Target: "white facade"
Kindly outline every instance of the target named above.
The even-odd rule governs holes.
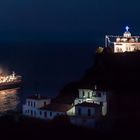
[[[65,112],[55,111],[53,111],[45,109],[44,110],[40,109],[38,110],[39,114],[38,113],[38,118],[48,120],[53,120],[56,116],[65,115],[70,116],[74,116],[75,115],[74,111],[75,113],[75,107],[72,107],[71,109]]]
[[[72,105],[59,103],[51,103],[51,101],[50,99],[46,99],[39,96],[26,99],[26,103],[27,104],[23,105],[23,115],[40,119],[47,120],[52,120],[57,116],[64,115],[69,116],[70,120],[72,124],[84,126],[89,127],[94,127],[98,119],[102,115],[106,115],[107,113],[107,92],[103,91],[99,91],[96,87],[95,90],[85,89],[79,89],[79,97],[75,99],[74,103]]]
[[[48,99],[42,98],[41,100],[41,97],[34,96],[33,98],[28,98],[26,99],[26,103],[27,104],[23,105],[22,110],[23,115],[34,117],[38,117],[39,112],[38,109],[45,105],[45,106],[49,104],[50,104],[51,100],[52,99]]]
[[[130,52],[133,52],[137,50],[140,50],[140,42],[138,41],[139,37],[137,36],[131,36],[131,33],[128,31],[129,27],[126,27],[126,32],[123,34],[124,35],[116,38],[116,42],[114,42],[114,53]]]
[[[107,92],[103,91],[92,90],[88,89],[79,89],[79,97],[75,99],[74,103],[75,105],[85,102],[100,104],[102,104],[102,115],[104,115],[104,117],[107,113]]]
[[[46,120],[53,120],[56,116],[65,115],[67,114],[64,112],[60,112],[54,111],[44,110],[38,109],[38,114],[37,118],[38,118]]]
[[[87,117],[88,116],[88,117],[95,117],[96,116],[96,117],[99,116],[97,114],[99,113],[100,114],[101,112],[100,113],[97,111],[98,110],[97,107],[88,107],[88,106],[85,106],[83,107],[83,106],[77,106],[75,107],[75,114],[77,116]],[[93,103],[92,103],[93,104]],[[101,111],[101,110],[100,110]],[[97,112],[98,112],[98,113]]]
[[[65,113],[69,116],[74,116],[75,114],[75,106],[74,106]]]
[[[23,115],[27,116],[41,119],[50,120],[55,119],[53,118],[59,115],[66,115],[71,116],[75,115],[75,106],[68,105],[64,104],[55,104],[55,106],[52,102],[51,104],[51,99],[47,99],[39,97],[39,98],[35,96],[34,97],[28,98],[26,99],[26,103],[27,104],[23,105],[22,110]],[[51,109],[48,108],[51,106]],[[53,105],[53,110],[52,108]]]
[[[114,47],[114,53],[118,53],[131,52],[140,51],[140,36],[132,36],[130,32],[129,33],[129,28],[130,27],[126,26],[126,30],[123,35],[124,36],[122,36],[106,35],[105,38],[105,47],[111,47],[113,43]]]
[[[135,43],[121,42],[114,42],[114,53],[118,53],[121,52],[119,53],[124,52],[133,52],[137,50],[140,50],[140,43]]]
[[[82,126],[91,127],[95,127],[96,122],[101,115],[101,105],[98,105],[94,103],[88,103],[84,102],[84,103],[79,104],[75,106],[75,116],[70,117],[70,120],[72,124]]]

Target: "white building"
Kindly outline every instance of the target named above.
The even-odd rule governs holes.
[[[75,115],[75,107],[73,105],[65,104],[61,104],[51,103],[51,99],[38,95],[34,95],[36,96],[32,96],[26,99],[26,103],[23,107],[22,112],[23,110],[23,115],[27,116],[41,119],[50,120],[55,119],[53,118],[59,115],[66,115],[71,116]]]
[[[64,115],[68,116],[72,116],[75,115],[75,107],[71,105],[67,104],[62,104],[52,103],[39,109],[39,113],[40,113],[38,117],[43,119],[50,120],[54,119],[56,116]]]
[[[95,127],[95,125],[97,121],[102,115],[106,115],[107,111],[107,92],[98,90],[97,89],[95,86],[95,90],[85,89],[79,89],[79,97],[75,99],[74,103],[72,104],[57,103],[51,102],[51,100],[47,98],[43,97],[39,95],[30,97],[26,99],[26,103],[27,104],[23,105],[23,115],[40,119],[49,120],[53,120],[55,117],[63,115],[65,116],[69,116],[70,120],[72,124],[84,126],[89,127]]]
[[[140,50],[140,44],[139,40],[140,36],[132,36],[130,32],[129,33],[129,28],[130,27],[126,26],[126,30],[123,35],[124,36],[118,36],[106,35],[106,42],[105,40],[106,48],[110,43],[114,44],[114,53],[118,53],[129,52],[133,52],[139,50]],[[116,38],[115,42],[111,42],[111,38]]]
[[[23,115],[24,115],[37,118],[39,116],[39,112],[38,109],[49,104],[50,104],[51,100],[51,99],[38,95],[33,95],[35,96],[32,96],[26,99],[26,104],[22,106],[24,107],[22,109],[23,113],[22,111]]]
[[[94,117],[98,118],[100,115],[101,117],[101,105],[100,105],[93,103],[84,102],[80,104],[77,104],[75,107],[75,114],[76,116],[89,117],[93,117],[96,118]]]
[[[90,127],[95,127],[96,121],[98,120],[101,115],[101,105],[100,105],[93,103],[83,102],[83,103],[75,105],[75,116],[71,117],[70,118],[71,123],[75,125]]]
[[[91,103],[102,104],[102,115],[104,115],[104,117],[107,113],[107,92],[105,91],[96,90],[98,89],[95,87],[95,90],[85,89],[79,89],[79,97],[75,99],[74,103],[75,105],[85,102]]]

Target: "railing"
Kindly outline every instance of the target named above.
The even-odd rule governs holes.
[[[106,96],[102,96],[104,97],[97,97],[85,98],[87,97],[81,98],[76,98],[75,100],[75,104],[77,102],[81,103],[82,102],[105,102],[106,100]]]

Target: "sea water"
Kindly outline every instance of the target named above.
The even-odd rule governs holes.
[[[15,89],[4,91],[0,91],[0,113],[2,113],[10,110],[21,109],[22,104],[24,104],[27,97],[35,94],[39,94],[50,97],[54,97],[58,95],[61,89],[68,83],[73,81],[78,80],[83,76],[85,72],[93,63],[93,57],[95,46],[92,44],[55,44],[43,44],[37,43],[39,44],[31,43],[32,44],[26,43],[15,43],[11,44],[0,44],[0,67],[4,68],[5,70],[10,72],[14,71],[18,74],[22,76],[22,85],[20,89]]]

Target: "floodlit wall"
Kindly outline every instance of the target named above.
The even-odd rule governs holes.
[[[51,100],[52,99],[44,99],[40,100],[30,99],[26,99],[26,103],[27,104],[23,105],[22,110],[23,115],[29,116],[33,117],[38,118],[39,114],[38,116],[39,112],[38,108],[40,108],[44,106],[45,105],[46,105],[50,104]]]
[[[122,43],[124,42],[116,43],[115,41],[114,46],[114,53],[125,52],[132,52],[136,50],[140,50],[140,43]]]
[[[45,105],[46,105],[50,104],[51,100],[52,99],[43,99],[39,100],[31,99],[27,99],[26,101],[26,105],[30,107],[40,108],[44,106]]]
[[[88,107],[76,106],[75,109],[75,115],[78,116],[95,116],[95,108],[93,107]],[[90,110],[90,115],[88,115],[88,110]],[[80,109],[80,113],[79,115],[79,111]]]
[[[69,110],[67,111],[67,115],[70,116],[74,116],[75,114],[75,106],[74,106]]]

